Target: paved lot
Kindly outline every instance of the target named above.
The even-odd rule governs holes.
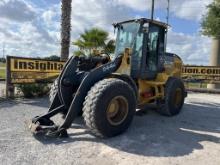
[[[82,165],[86,164],[105,165],[113,165],[117,164],[128,165],[141,165],[145,164],[162,165],[173,165],[182,164],[193,165],[197,164],[202,165],[220,165],[220,159],[220,95],[198,94],[189,94],[182,113],[175,117],[169,118],[161,116],[151,110],[146,110],[141,116],[136,115],[133,123],[129,130],[124,134],[114,138],[103,140],[93,137],[84,127],[80,118],[76,122],[69,131],[71,137],[67,139],[35,139],[31,134],[27,128],[25,121],[38,114],[46,112],[48,104],[48,98],[30,100],[0,101],[0,162],[5,165],[12,164],[55,164],[62,165],[73,164]]]

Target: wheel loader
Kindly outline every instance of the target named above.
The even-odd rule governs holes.
[[[86,125],[91,132],[95,135],[103,138],[112,137],[120,134],[127,130],[133,120],[137,107],[142,107],[151,104],[156,104],[158,112],[164,115],[171,116],[177,115],[181,110],[184,103],[184,100],[187,95],[184,85],[181,79],[181,71],[183,63],[180,57],[174,54],[165,52],[166,48],[166,38],[168,25],[161,22],[144,18],[112,24],[117,32],[116,47],[114,55],[110,56],[104,53],[97,53],[97,55],[88,57],[83,56],[81,57],[73,56],[67,61],[61,73],[53,86],[51,94],[51,104],[47,113],[41,116],[34,117],[31,122],[30,127],[31,131],[36,135],[42,134],[49,137],[64,137],[68,136],[67,129],[70,128],[75,118],[81,113]],[[59,113],[63,113],[63,124],[57,125],[51,118]]]

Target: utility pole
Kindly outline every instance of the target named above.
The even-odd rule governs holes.
[[[2,50],[2,57],[5,58],[5,43],[3,41]]]
[[[154,8],[155,0],[152,0],[152,4],[151,15],[151,20],[154,20]]]
[[[169,20],[170,10],[170,0],[166,0],[168,1],[167,14],[167,24],[169,24]]]
[[[170,0],[167,0],[168,4],[167,9],[167,18],[166,16],[167,22],[167,26],[169,24],[169,20],[170,10]],[[168,27],[167,27],[165,39],[165,52],[167,48],[168,36]]]

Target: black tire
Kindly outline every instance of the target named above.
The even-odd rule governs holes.
[[[57,78],[51,86],[49,94],[49,99],[51,105],[53,101],[55,96],[58,91],[58,80]],[[78,115],[78,116],[82,116],[82,110],[81,110]],[[62,113],[64,114],[64,118],[67,112]],[[73,96],[73,98],[75,94],[74,92]]]
[[[123,81],[118,79],[112,78],[110,79],[106,79],[102,80],[94,85],[88,93],[87,97],[85,99],[83,109],[83,115],[86,125],[90,128],[91,132],[97,136],[102,137],[112,137],[120,134],[127,130],[127,129],[130,125],[133,119],[135,113],[136,107],[136,99],[135,94],[133,90],[130,86],[130,85]],[[127,100],[126,101],[127,109],[126,114],[121,122],[115,125],[111,123],[109,119],[107,114],[109,109],[110,102],[115,98],[118,98],[116,97],[120,97]],[[120,105],[117,113],[124,107]]]
[[[159,100],[157,101],[158,107],[158,112],[163,115],[170,116],[174,116],[180,113],[181,110],[183,106],[185,98],[185,89],[184,84],[180,79],[172,77],[167,82],[165,88],[165,96],[164,100]],[[175,95],[178,94],[178,96]],[[178,100],[178,101],[175,100],[179,99]]]
[[[49,99],[51,105],[53,101],[56,94],[58,90],[58,79],[55,79],[54,83],[52,84],[50,90],[49,95]]]

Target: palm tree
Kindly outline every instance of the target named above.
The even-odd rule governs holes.
[[[62,61],[66,61],[68,59],[69,55],[70,40],[71,36],[71,12],[72,6],[71,8],[72,2],[72,0],[62,0],[62,4],[61,8],[62,12],[61,19],[61,59]]]
[[[93,28],[89,30],[84,30],[86,31],[82,34],[80,34],[80,38],[74,42],[73,41],[73,45],[77,46],[79,49],[79,50],[74,52],[75,55],[83,55],[87,54],[91,55],[93,50],[98,50],[103,51],[108,54],[114,52],[115,46],[115,42],[114,40],[110,40],[108,39],[109,35],[108,32],[98,28]]]
[[[115,49],[115,40],[109,40],[105,46],[104,49],[105,52],[109,54],[114,53]]]

